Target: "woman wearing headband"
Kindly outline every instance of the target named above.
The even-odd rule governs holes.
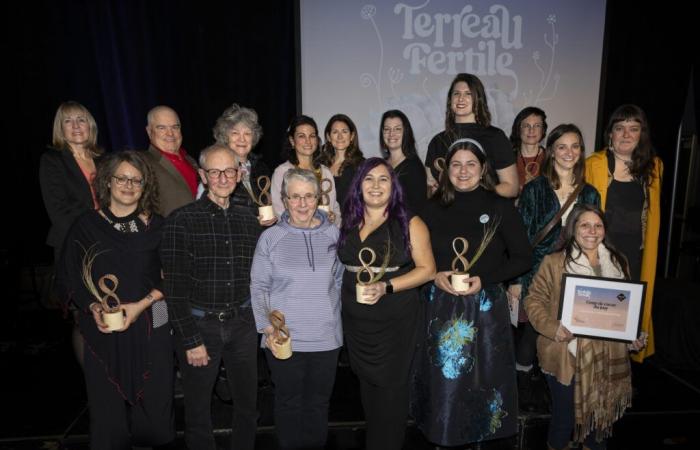
[[[518,329],[516,333],[516,368],[518,372],[519,402],[523,409],[533,409],[546,403],[543,392],[535,396],[537,382],[541,379],[537,370],[533,370],[536,357],[536,344],[537,334],[528,320],[522,301],[527,294],[529,286],[544,256],[552,252],[558,243],[559,237],[567,216],[576,203],[599,206],[600,198],[595,188],[585,183],[584,144],[580,130],[574,124],[561,124],[551,131],[546,142],[545,158],[542,165],[541,175],[525,185],[518,202],[518,208],[525,224],[529,241],[533,248],[534,256],[533,265],[529,271],[516,279],[508,289],[509,298],[515,308],[520,312]]]
[[[444,158],[450,145],[459,138],[471,138],[480,142],[484,149],[490,168],[496,172],[492,175],[496,181],[495,192],[502,196],[512,198],[518,196],[518,179],[514,156],[511,145],[503,131],[491,125],[491,117],[483,84],[475,75],[460,72],[453,81],[448,91],[446,109],[445,130],[434,136],[429,145],[425,161],[425,166],[428,173],[428,183],[432,191],[438,186],[441,167],[437,158]]]
[[[434,283],[426,290],[425,319],[420,329],[425,330],[417,357],[412,412],[418,427],[429,441],[441,446],[461,446],[470,443],[509,437],[517,433],[517,415],[516,386],[512,336],[506,295],[501,283],[526,271],[531,266],[532,254],[521,219],[510,200],[501,197],[493,191],[493,181],[488,170],[489,163],[481,143],[467,138],[458,140],[450,147],[446,156],[446,168],[436,192],[422,213],[431,235],[431,246],[436,260],[437,272]],[[468,273],[468,286],[454,288],[451,283],[455,271]]]

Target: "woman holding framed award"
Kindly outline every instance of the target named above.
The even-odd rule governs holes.
[[[559,316],[563,274],[570,274],[620,279],[629,279],[627,260],[607,241],[604,216],[599,207],[578,203],[569,215],[562,236],[562,251],[545,256],[530,286],[525,305],[531,324],[540,335],[537,340],[537,355],[549,386],[552,400],[552,415],[548,435],[548,444],[551,449],[567,449],[573,433],[573,440],[592,450],[605,448],[605,439],[611,434],[613,424],[631,404],[632,391],[628,350],[641,350],[646,344],[646,334],[630,344],[600,339],[576,338],[560,323]]]
[[[423,221],[418,216],[410,216],[405,207],[402,189],[396,175],[385,159],[373,157],[361,164],[350,187],[343,211],[343,221],[338,244],[338,256],[346,266],[342,287],[342,318],[351,367],[360,380],[361,397],[366,421],[366,450],[402,449],[408,413],[409,395],[409,370],[415,349],[420,302],[418,287],[433,278],[435,270],[428,231]]]
[[[510,200],[496,194],[485,151],[479,142],[467,137],[456,141],[450,146],[446,155],[446,168],[435,194],[422,214],[431,234],[431,243],[437,266],[435,281],[426,292],[425,321],[421,329],[425,330],[417,359],[412,412],[418,427],[430,441],[441,446],[456,446],[513,436],[517,431],[517,398],[512,336],[506,295],[501,283],[528,270],[532,263],[532,253],[521,218]]]

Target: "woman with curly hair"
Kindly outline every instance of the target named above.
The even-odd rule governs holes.
[[[63,253],[60,275],[67,290],[65,302],[74,304],[79,313],[79,327],[85,342],[84,371],[90,411],[90,448],[130,448],[134,446],[165,446],[175,439],[173,404],[173,349],[167,310],[161,291],[161,267],[158,250],[161,236],[162,217],[154,213],[158,206],[157,181],[142,152],[125,151],[106,155],[98,166],[94,183],[99,210],[88,212],[78,218],[68,234]],[[122,313],[123,325],[115,330],[107,325],[104,314],[116,310]]]

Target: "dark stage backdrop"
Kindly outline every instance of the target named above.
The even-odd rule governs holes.
[[[18,214],[4,234],[3,259],[6,268],[50,260],[51,251],[43,245],[48,225],[39,191],[37,175],[39,157],[49,143],[53,116],[58,103],[72,98],[88,106],[99,124],[99,143],[108,150],[145,147],[147,141],[144,129],[146,111],[156,104],[167,104],[177,109],[182,121],[185,146],[193,156],[212,141],[211,128],[222,110],[235,101],[258,111],[265,134],[257,149],[273,167],[277,162],[285,129],[297,106],[294,25],[294,2],[281,0],[260,2],[142,1],[57,0],[42,2],[16,2],[3,12],[3,39],[6,81],[4,97],[11,101],[4,122],[9,167],[6,171],[6,212]],[[653,10],[634,3],[611,0],[608,6],[597,147],[604,141],[600,133],[611,111],[622,102],[638,103],[649,114],[653,141],[667,168],[666,181],[670,179],[676,135],[690,74],[699,53],[693,43],[697,42],[689,10],[670,10],[673,4],[655,4]],[[327,59],[344,57],[341,47]],[[664,192],[671,192],[666,182]]]

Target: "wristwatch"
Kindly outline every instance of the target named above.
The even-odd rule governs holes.
[[[385,280],[385,290],[386,294],[391,294],[394,292],[394,288],[391,282],[391,280],[387,280],[386,282]]]

